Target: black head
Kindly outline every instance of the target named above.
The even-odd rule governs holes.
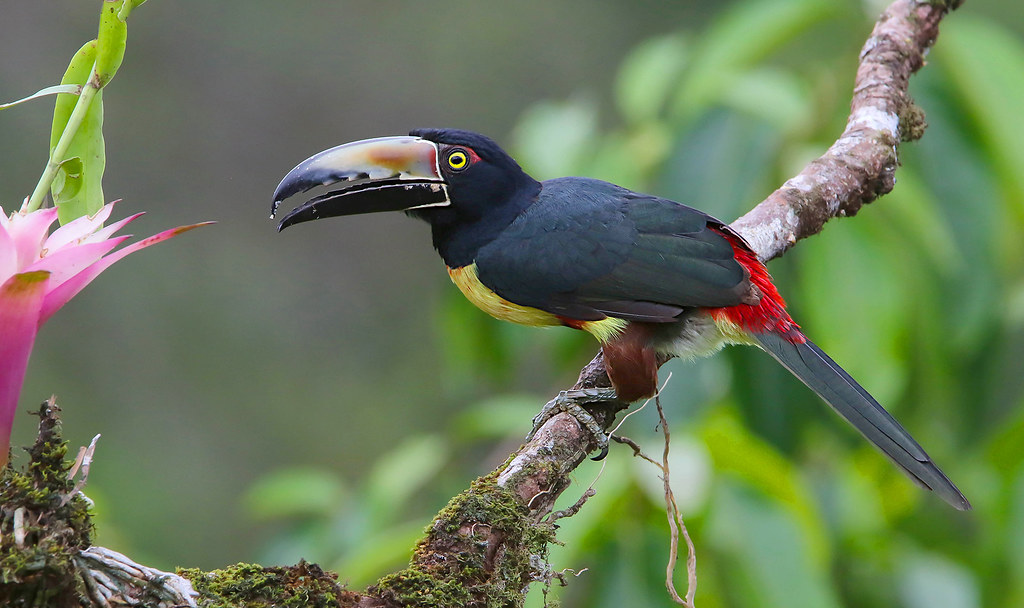
[[[468,131],[451,129],[417,129],[407,137],[387,137],[344,144],[310,157],[286,175],[275,192],[273,212],[281,201],[299,192],[338,182],[352,182],[341,189],[313,198],[286,215],[279,225],[279,230],[299,222],[333,216],[396,210],[402,210],[431,224],[435,246],[450,266],[470,263],[476,250],[491,239],[535,199],[540,187],[510,156],[488,137]]]
[[[469,223],[485,219],[496,212],[500,215],[503,207],[523,193],[535,194],[537,182],[525,173],[514,159],[491,139],[483,135],[468,131],[453,129],[417,129],[410,132],[411,136],[419,137],[437,144],[439,151],[439,167],[445,182],[448,186],[451,208],[435,208],[409,211],[409,214],[430,221]]]

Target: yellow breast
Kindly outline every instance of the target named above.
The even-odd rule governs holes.
[[[503,298],[481,283],[478,277],[477,267],[475,263],[459,268],[448,268],[448,272],[451,279],[469,301],[479,308],[497,319],[530,326],[546,326],[563,325],[558,317],[542,310],[513,303]]]
[[[469,301],[488,314],[500,320],[536,327],[564,325],[587,331],[603,343],[618,335],[628,325],[626,320],[610,317],[596,321],[573,321],[536,308],[515,304],[503,298],[479,281],[476,263],[458,268],[447,268],[451,279]]]

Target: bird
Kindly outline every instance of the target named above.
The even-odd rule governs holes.
[[[341,182],[343,187],[313,197],[286,214],[277,225],[279,231],[295,224],[327,217],[400,210],[431,225],[432,244],[446,265],[451,280],[471,303],[497,319],[532,326],[565,326],[590,333],[599,341],[615,398],[629,403],[655,395],[659,363],[672,356],[691,359],[712,354],[727,344],[755,345],[768,353],[850,423],[915,482],[961,511],[971,504],[914,439],[860,384],[803,333],[791,317],[768,271],[745,240],[726,223],[679,202],[634,191],[594,178],[566,177],[537,182],[491,138],[467,130],[415,129],[406,136],[381,137],[346,143],[311,156],[286,174],[274,192],[270,218],[274,218],[281,202],[300,193]]]

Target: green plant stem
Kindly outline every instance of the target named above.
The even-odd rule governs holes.
[[[121,22],[125,22],[133,8],[137,6],[142,4],[144,0],[141,1],[137,0],[126,0],[122,5],[118,13],[118,18]]]
[[[100,89],[97,85],[95,65],[88,81],[84,84],[74,109],[55,147],[51,152],[48,162],[28,201],[22,207],[23,212],[32,212],[39,209],[46,194],[50,187],[78,129],[84,119],[93,99]]]

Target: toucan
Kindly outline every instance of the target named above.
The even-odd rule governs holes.
[[[306,201],[280,219],[278,231],[300,222],[335,216],[400,210],[431,225],[433,245],[443,260],[452,281],[473,304],[498,319],[533,326],[564,326],[589,332],[600,342],[608,375],[618,400],[632,402],[656,394],[658,365],[669,357],[693,358],[714,353],[727,343],[759,346],[815,392],[922,487],[932,490],[956,509],[969,510],[970,503],[913,438],[866,390],[805,335],[789,314],[764,265],[743,238],[722,221],[689,206],[591,178],[565,177],[539,182],[522,170],[515,160],[487,136],[457,129],[418,129],[406,136],[384,137],[343,144],[310,157],[287,174],[274,192],[271,218],[283,200],[313,188],[344,182],[342,187]]]

